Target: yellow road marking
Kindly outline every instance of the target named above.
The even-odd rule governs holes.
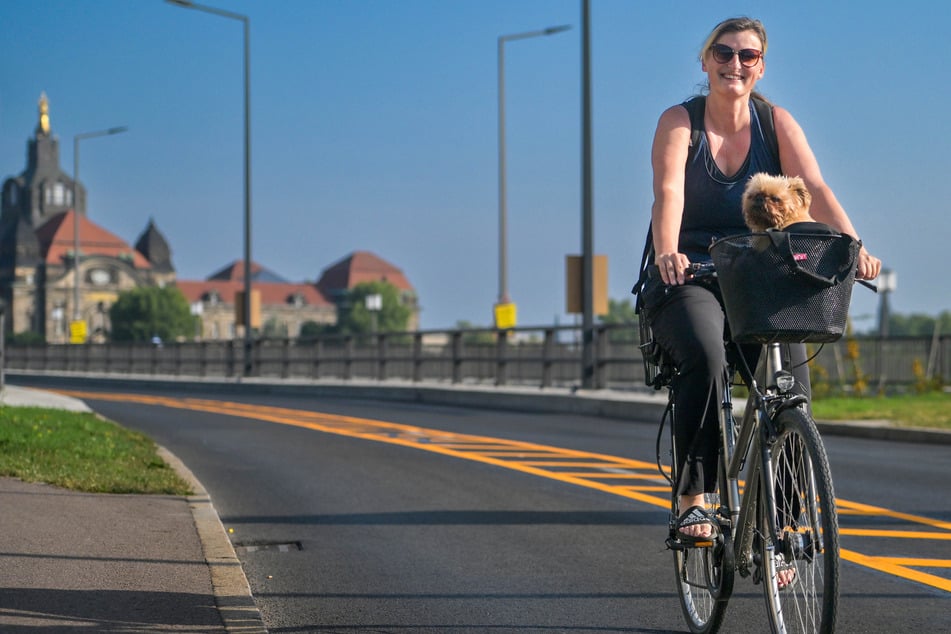
[[[59,390],[64,394],[82,399],[129,402],[244,417],[335,434],[404,446],[479,462],[593,489],[667,509],[670,505],[668,486],[609,484],[600,480],[650,479],[660,481],[656,463],[547,446],[526,442],[442,431],[384,421],[277,407],[259,406],[223,401]],[[836,499],[838,510],[843,515],[864,515],[890,518],[949,532],[841,528],[839,534],[858,537],[885,537],[895,539],[914,539],[951,540],[951,522],[904,513],[847,500]],[[951,568],[951,560],[871,556],[842,548],[839,553],[843,560],[946,591],[951,593],[951,580],[913,568]],[[550,460],[523,460],[536,457],[554,458]],[[591,469],[586,471],[557,470],[557,469]],[[659,497],[648,492],[663,493]]]

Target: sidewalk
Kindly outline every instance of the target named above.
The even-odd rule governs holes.
[[[195,495],[188,497],[153,495],[117,495],[80,493],[10,478],[0,478],[0,631],[6,633],[80,630],[90,632],[266,632],[240,564],[207,493],[185,466],[164,449],[161,456],[192,484]],[[89,411],[83,402],[56,394],[8,385],[0,396],[0,404]]]

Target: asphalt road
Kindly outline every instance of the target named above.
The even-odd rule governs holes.
[[[390,403],[249,396],[240,409],[234,396],[170,398],[166,391],[158,402],[120,396],[85,399],[95,410],[124,425],[145,432],[181,458],[204,484],[235,544],[256,600],[270,632],[635,632],[656,633],[685,631],[674,587],[671,557],[663,546],[667,517],[662,484],[651,476],[657,424],[546,414],[511,413]],[[951,447],[827,437],[843,526],[839,632],[951,631],[951,488],[947,481]],[[723,631],[760,633],[769,629],[759,587],[739,578]],[[614,480],[590,476],[604,465],[640,475],[638,479]]]

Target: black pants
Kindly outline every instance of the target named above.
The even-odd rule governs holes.
[[[675,439],[675,457],[680,475],[678,490],[679,495],[693,495],[715,491],[717,484],[717,468],[719,433],[718,411],[723,387],[732,377],[727,377],[727,351],[725,347],[725,315],[715,289],[705,286],[689,285],[670,287],[655,307],[648,306],[647,316],[650,321],[655,340],[669,353],[679,371],[672,384],[675,395],[674,435]],[[809,378],[804,344],[789,345],[791,361],[799,392],[809,395]],[[749,369],[754,371],[761,349],[760,345],[745,345],[739,347]],[[736,364],[744,381],[749,384],[750,378],[741,361]]]

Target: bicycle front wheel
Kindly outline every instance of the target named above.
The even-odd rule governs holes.
[[[810,415],[798,408],[790,408],[779,413],[776,419],[778,437],[770,450],[774,490],[776,535],[772,535],[769,529],[766,500],[760,498],[760,540],[764,591],[773,632],[784,634],[810,634],[834,631],[838,593],[838,526],[831,474],[826,453],[814,421]],[[760,487],[760,496],[764,494],[764,487]]]

